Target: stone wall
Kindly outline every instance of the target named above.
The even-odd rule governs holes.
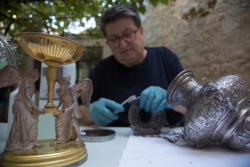
[[[142,24],[144,28],[144,38],[145,46],[157,47],[158,46],[165,46],[172,50],[179,58],[184,68],[192,70],[195,76],[195,80],[200,83],[202,78],[206,78],[210,81],[213,82],[220,77],[234,73],[244,79],[250,90],[250,0],[177,0],[171,3],[167,6],[160,3],[155,7],[147,3],[147,12],[142,17]],[[186,21],[182,16],[186,14]]]

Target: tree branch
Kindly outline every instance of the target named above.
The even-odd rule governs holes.
[[[45,14],[39,11],[27,4],[25,5],[27,6],[31,9],[38,13],[38,14],[46,16]],[[62,19],[73,18],[78,18],[75,16],[70,16],[68,17],[57,17],[54,19],[60,19],[58,20]],[[66,4],[66,3],[64,4],[68,7]],[[49,18],[48,15],[47,17]],[[74,15],[75,15],[75,14],[74,13]]]
[[[47,16],[45,14],[41,12],[27,4],[24,4],[34,11],[39,14],[42,15]]]
[[[49,0],[18,0],[15,2],[20,3],[24,3],[37,2],[44,2]],[[62,1],[60,0],[51,0],[52,2],[55,1]],[[6,0],[4,1],[9,1],[7,0]]]
[[[10,4],[5,4],[9,9],[13,9],[19,12],[23,12],[22,11],[15,7],[14,7]]]
[[[88,29],[86,29],[90,36],[93,36],[92,32]]]
[[[72,12],[72,10],[65,1],[66,0],[62,0],[62,1],[66,6],[73,14],[74,15],[76,15],[76,12],[75,14],[73,10]]]
[[[12,21],[14,20],[10,17],[9,17],[5,14],[0,12],[0,16],[2,16]]]
[[[59,20],[62,19],[74,18],[77,18],[77,16],[67,16],[69,17],[65,16],[63,17],[58,17],[54,18]]]
[[[46,21],[44,24],[44,25],[47,31],[47,35],[48,34],[50,33],[49,28],[47,25]]]
[[[11,21],[8,25],[5,30],[4,35],[7,36],[8,31],[9,31],[11,26],[13,23],[13,21]]]

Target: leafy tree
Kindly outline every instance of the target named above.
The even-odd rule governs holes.
[[[143,13],[145,12],[144,0],[0,0],[0,31],[6,35],[8,34],[12,37],[19,32],[40,32],[42,31],[48,33],[53,32],[57,32],[60,36],[64,36],[69,26],[74,27],[80,26],[85,27],[83,19],[84,17],[88,22],[91,18],[95,20],[97,26],[102,13],[111,6],[115,4],[124,3],[128,3],[132,5],[136,8],[138,12]],[[98,27],[94,28],[87,29],[85,33],[90,37],[102,37],[102,33]],[[155,7],[159,1],[164,4],[168,4],[169,0],[149,0]]]

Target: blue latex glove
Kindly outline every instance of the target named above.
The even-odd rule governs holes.
[[[153,111],[157,112],[161,111],[166,108],[173,108],[173,106],[168,106],[165,99],[166,97],[166,92],[168,92],[160,87],[156,86],[151,86],[142,91],[142,92],[140,96],[140,102],[139,107],[144,109],[146,112]]]
[[[102,98],[97,101],[93,103],[92,104],[90,108],[90,114],[95,124],[97,124],[101,126],[105,126],[110,123],[114,120],[116,120],[120,117],[116,114],[112,112],[115,112],[113,111],[124,112],[124,107],[120,104],[113,101],[105,98]]]

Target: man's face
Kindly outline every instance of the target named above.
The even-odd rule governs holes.
[[[130,43],[126,43],[123,39],[120,39],[120,42],[119,47],[115,48],[110,48],[113,53],[117,61],[127,67],[131,67],[136,65],[142,62],[144,59],[146,55],[146,50],[144,49],[143,34],[143,27],[140,27],[138,31],[136,33],[136,40]],[[115,38],[116,37],[120,37],[127,33],[133,31],[135,31],[139,28],[134,24],[134,20],[131,18],[124,18],[120,19],[115,22],[108,23],[105,27],[106,33],[107,35],[107,39]]]

